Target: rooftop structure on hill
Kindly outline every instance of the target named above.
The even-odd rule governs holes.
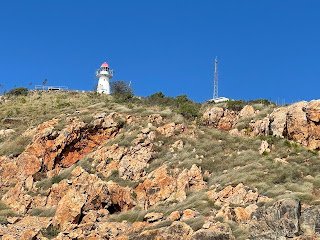
[[[51,86],[39,85],[35,85],[35,90],[46,91],[68,91],[69,89],[68,87],[64,86]]]

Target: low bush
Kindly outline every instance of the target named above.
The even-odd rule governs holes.
[[[28,91],[28,89],[23,87],[19,87],[17,88],[12,89],[6,94],[8,95],[14,96],[25,95],[23,96],[27,95]]]
[[[33,209],[29,212],[30,216],[48,217],[54,217],[56,210],[56,208],[35,208]]]
[[[118,222],[127,221],[131,223],[138,222],[142,222],[144,217],[146,213],[147,212],[138,207],[136,207],[132,209],[125,212],[117,213],[119,214],[114,214],[108,218],[108,221],[111,222]]]
[[[60,232],[60,230],[56,227],[52,225],[51,225],[46,228],[40,230],[40,233],[45,237],[49,239],[53,239],[53,238],[57,237]]]
[[[190,226],[194,231],[196,231],[202,228],[202,227],[204,223],[204,217],[202,216],[198,216],[200,217],[196,217],[192,219],[187,220],[183,221]]]

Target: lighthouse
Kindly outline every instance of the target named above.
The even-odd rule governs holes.
[[[105,61],[101,66],[96,72],[96,77],[100,78],[99,79],[97,87],[97,92],[99,93],[110,94],[110,84],[109,80],[113,77],[113,70],[111,70],[110,71],[109,66]]]

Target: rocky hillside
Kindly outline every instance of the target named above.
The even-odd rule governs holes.
[[[175,99],[163,97],[159,94],[147,99],[123,99],[89,93],[37,93],[0,99],[0,239],[88,239],[92,240],[105,239],[191,239],[195,240],[216,239],[320,239],[320,158],[318,152],[320,145],[320,101],[300,102],[289,106],[279,107],[266,101],[232,102],[215,105],[195,104],[182,96]]]

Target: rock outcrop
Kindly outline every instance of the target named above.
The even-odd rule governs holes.
[[[76,121],[72,121],[60,132],[55,131],[54,127],[59,121],[55,119],[42,124],[36,129],[36,133],[33,137],[32,143],[26,148],[24,152],[14,159],[8,159],[0,162],[0,174],[1,172],[0,186],[5,185],[8,179],[12,180],[12,176],[18,180],[23,180],[41,171],[43,173],[47,172],[59,167],[69,167],[78,161],[87,154],[91,152],[107,141],[115,137],[121,127],[119,123],[115,120],[118,115],[114,113],[102,118],[95,119],[93,126],[82,122]]]
[[[86,194],[82,194],[78,192],[74,189],[70,189],[59,202],[55,216],[53,220],[53,224],[62,230],[68,230],[72,229],[77,225],[79,224],[83,206],[86,202],[88,196]]]
[[[238,118],[238,114],[236,112],[221,108],[217,107],[213,107],[213,108],[207,110],[203,115],[204,119],[206,119],[206,124],[210,126],[216,127],[222,130],[228,130],[232,129],[235,125]]]
[[[252,120],[249,124],[248,131],[241,132],[232,128],[236,127],[238,121],[242,118],[255,116],[255,110],[250,106],[246,106],[239,112],[234,112],[227,109],[216,107],[209,109],[202,115],[205,120],[205,124],[211,126],[224,130],[231,130],[232,136],[242,136],[247,135],[252,136],[265,135],[263,136],[273,135],[279,137],[286,137],[290,140],[295,140],[299,143],[304,145],[311,149],[320,149],[320,100],[314,100],[309,102],[304,101],[293,104],[287,107],[283,107],[277,108],[265,118]]]
[[[206,184],[203,180],[200,168],[195,165],[192,166],[190,170],[186,169],[179,173],[174,176],[168,174],[167,165],[163,165],[146,176],[146,179],[136,187],[134,191],[135,191],[137,195],[137,199],[138,203],[142,205],[146,208],[153,206],[162,201],[173,199],[177,199],[179,201],[183,201],[186,197],[186,192],[189,190],[199,190],[204,188]]]

